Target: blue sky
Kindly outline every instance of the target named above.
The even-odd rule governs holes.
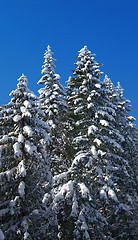
[[[0,2],[0,91],[0,104],[7,104],[10,100],[9,93],[16,88],[17,80],[23,72],[29,80],[28,87],[37,94],[37,90],[41,87],[36,84],[41,76],[41,68],[43,64],[43,55],[48,44],[50,45],[56,60],[56,73],[59,73],[61,77],[61,82],[64,86],[73,68],[79,51],[85,44],[91,52],[96,54],[95,60],[103,64],[101,70],[110,77],[115,86],[119,80],[124,90],[124,96],[130,100],[132,105],[132,110],[131,114],[138,119],[138,76],[137,72],[138,66],[138,0],[133,0],[129,1],[125,0],[115,0],[117,1],[105,0],[94,1],[92,0],[48,0],[6,0]]]

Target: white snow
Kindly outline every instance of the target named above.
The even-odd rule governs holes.
[[[109,122],[105,120],[100,120],[100,124],[103,126],[107,127],[109,124]]]
[[[90,191],[89,190],[84,183],[78,183],[78,185],[79,185],[82,197],[86,198],[89,197],[89,201],[91,199],[90,195]]]
[[[17,141],[13,146],[14,151],[14,155],[19,158],[21,155],[20,145]]]
[[[88,109],[92,108],[94,105],[93,103],[89,103],[87,106]]]
[[[26,107],[22,106],[21,105],[20,109],[22,113],[25,113],[27,111]]]
[[[26,231],[24,234],[24,240],[27,240],[29,236],[29,233]]]
[[[90,95],[87,99],[88,103],[89,102],[91,101],[91,97]]]
[[[80,144],[82,142],[87,140],[87,138],[80,136],[75,138],[74,137],[74,142],[77,142],[75,143]]]
[[[25,108],[27,107],[21,106],[21,108],[20,108],[22,113],[22,117],[32,117],[31,113]]]
[[[11,176],[14,172],[16,168],[15,167],[11,169],[4,172],[1,172],[0,175],[0,180],[1,182],[1,178],[5,175],[6,175],[8,181],[10,181]]]
[[[51,126],[54,130],[56,127],[56,126],[53,122],[53,120],[49,120],[48,122],[49,126]]]
[[[47,194],[44,194],[44,196],[42,200],[43,205],[44,204],[47,204],[49,200],[49,195],[50,197],[49,193],[45,193]]]
[[[83,108],[82,106],[80,107],[78,107],[78,108],[74,110],[74,114],[78,114],[82,112]]]
[[[23,129],[24,134],[26,134],[30,137],[34,136],[33,135],[33,132],[31,127],[29,126],[24,126]]]
[[[70,216],[75,217],[78,215],[78,203],[76,198],[76,194],[75,191],[73,197],[72,210]]]
[[[100,141],[97,137],[93,142],[94,142],[99,146],[102,144],[101,139]]]
[[[67,197],[68,194],[69,196],[71,192],[72,194],[73,188],[73,182],[71,179],[70,181],[62,186],[61,191],[60,191],[63,196],[65,192]]]
[[[14,207],[15,205],[15,200],[11,200],[9,204],[10,207]]]
[[[78,89],[80,89],[82,93],[84,93],[88,91],[87,87],[86,86],[82,86]]]
[[[3,233],[1,229],[0,230],[0,240],[4,240],[4,238],[5,238]]]
[[[54,94],[54,93],[50,96],[50,100],[52,100],[56,98],[56,96],[54,96],[58,93]]]
[[[101,88],[101,84],[95,84],[95,86],[98,90],[99,89]]]
[[[36,148],[37,149],[35,145],[34,145],[28,141],[26,141],[25,144],[25,151],[29,153],[31,156],[35,150],[36,152]]]
[[[30,102],[26,100],[25,99],[24,103],[23,103],[26,108],[31,108],[32,106]]]
[[[102,151],[103,150],[98,150],[98,155],[102,157],[103,156],[107,153]]]
[[[58,109],[58,105],[55,103],[51,105],[53,106],[51,107]]]
[[[54,183],[57,183],[58,182],[67,176],[68,172],[64,172],[60,174],[54,176],[53,179]]]
[[[78,154],[75,158],[72,163],[72,167],[74,165],[78,165],[76,164],[81,161],[83,162],[86,157],[86,153],[82,153]]]
[[[19,134],[18,137],[18,141],[19,143],[23,143],[24,141],[24,136],[21,134]]]
[[[59,202],[63,197],[64,196],[66,195],[66,197],[70,197],[68,196],[72,195],[73,189],[73,182],[71,179],[70,181],[62,186],[59,192],[55,195],[54,202],[55,203]]]
[[[26,171],[23,159],[18,165],[18,168],[19,174],[23,177],[27,176],[26,175]]]
[[[8,135],[4,135],[1,140],[4,142],[7,142],[8,140]]]
[[[20,121],[22,117],[19,115],[15,115],[13,118],[14,123],[15,122],[19,122]]]
[[[118,200],[114,191],[112,190],[114,189],[109,188],[108,193],[108,197],[117,202],[118,202]]]
[[[98,118],[98,115],[100,115],[104,117],[107,117],[109,121],[115,121],[115,120],[112,115],[110,115],[106,112],[102,110],[100,110],[95,113],[95,118]]]
[[[6,172],[7,180],[10,181],[11,176],[14,172],[16,168],[15,167],[11,169],[6,171],[5,174]]]
[[[131,121],[135,121],[136,119],[132,116],[128,116],[130,117],[126,117]]]
[[[107,199],[107,195],[105,191],[103,190],[105,189],[101,189],[100,192],[100,197],[101,199],[105,199],[106,200]]]
[[[88,136],[95,133],[98,129],[95,125],[92,125],[88,127]]]
[[[97,154],[96,147],[94,146],[91,147],[91,152],[94,158],[96,159],[97,158]]]
[[[24,181],[21,181],[18,187],[18,192],[21,198],[22,197],[23,197],[25,193],[25,185]]]
[[[15,205],[15,200],[11,200],[9,204],[10,210],[10,214],[13,215],[14,213],[14,208],[13,208]]]

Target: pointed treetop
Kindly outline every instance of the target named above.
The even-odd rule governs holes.
[[[106,86],[109,90],[113,90],[114,86],[113,88],[113,84],[111,80],[108,76],[109,75],[105,75],[105,77],[104,81],[106,85]]]
[[[92,54],[87,48],[87,46],[84,46],[79,52],[79,54],[77,58],[77,62],[76,60],[75,64],[77,67],[75,71],[73,71],[73,75],[76,75],[81,74],[81,75],[85,73],[90,74],[93,76],[94,76],[98,79],[102,73],[101,71],[100,73],[99,67],[103,65],[101,64],[100,64],[94,60],[94,55],[96,54]],[[94,77],[93,78],[94,80]]]
[[[22,73],[21,77],[18,79],[19,83],[20,85],[20,83],[26,86],[27,86],[28,82],[28,80],[24,74]]]
[[[117,84],[117,92],[118,94],[122,99],[123,95],[123,90],[124,90],[121,85],[119,81]]]
[[[93,58],[95,55],[96,54],[92,54],[90,50],[89,51],[86,45],[79,51],[78,50],[79,54],[78,58],[80,58],[84,56],[85,54],[85,56],[90,55],[88,56],[92,57],[93,60]]]
[[[16,79],[20,82],[17,85],[16,89],[11,91],[12,92],[8,95],[13,96],[13,99],[12,97],[11,102],[17,102],[15,101],[20,99],[21,102],[23,100],[21,99],[27,100],[29,99],[34,100],[38,100],[38,98],[32,91],[28,89],[27,84],[28,84],[28,80],[24,74],[23,73],[19,79]]]
[[[46,84],[48,80],[49,81],[51,82],[51,79],[55,79],[55,78],[59,79],[60,78],[58,74],[57,76],[55,73],[55,69],[54,68],[56,67],[54,63],[54,61],[56,61],[52,56],[53,53],[51,51],[51,47],[48,45],[44,55],[44,65],[42,67],[41,73],[43,74],[42,78],[38,81],[38,84]]]
[[[50,45],[48,45],[46,51],[45,49],[45,54],[44,55],[45,61],[43,62],[46,62],[46,59],[50,58],[53,60],[56,60],[54,59],[52,59],[52,57],[53,52],[51,52],[51,48]],[[51,62],[52,62],[52,61],[51,60]]]
[[[47,47],[47,51],[51,51],[51,48],[49,44]]]
[[[88,50],[86,45],[78,52],[87,51]]]
[[[109,75],[105,75],[105,77],[104,81],[108,83],[112,82],[111,81],[111,79],[107,76]]]

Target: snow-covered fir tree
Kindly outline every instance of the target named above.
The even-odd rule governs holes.
[[[6,240],[25,239],[53,239],[53,234],[51,238],[51,235],[54,231],[54,216],[51,210],[50,203],[52,195],[50,194],[52,181],[52,177],[49,170],[45,146],[49,145],[51,140],[49,135],[50,129],[48,125],[42,120],[44,113],[38,109],[38,98],[27,87],[28,82],[25,76],[23,74],[18,80],[19,82],[16,89],[10,93],[13,97],[7,105],[7,110],[9,113],[9,119],[12,120],[12,128],[6,135],[4,134],[0,139],[0,215],[1,236],[4,235]],[[5,120],[5,116],[1,116],[1,120],[0,128]],[[45,203],[45,196],[47,193],[47,206]]]
[[[123,95],[123,90],[119,82],[115,88],[110,78],[106,75],[104,81],[101,81],[100,65],[95,61],[94,56],[85,46],[80,50],[76,63],[76,68],[73,72],[73,76],[68,78],[68,85],[65,93],[63,86],[59,82],[60,76],[55,73],[55,67],[50,46],[48,46],[44,56],[43,75],[38,84],[46,85],[39,90],[39,98],[27,88],[28,81],[24,75],[19,78],[16,90],[12,91],[10,95],[13,97],[9,103],[0,107],[0,240],[46,240],[90,240],[94,239],[101,240],[137,240],[138,233],[137,228],[137,221],[136,186],[137,168],[136,163],[138,155],[138,133],[134,123],[134,119],[130,114],[129,101]]]
[[[6,105],[2,105],[1,107],[0,105],[0,137],[3,137],[3,135],[7,134],[13,126],[12,125],[13,121],[12,120],[12,113],[11,115],[12,109],[8,109],[7,110]],[[4,118],[4,122],[3,120]]]
[[[63,163],[65,157],[65,153],[64,148],[66,136],[65,131],[65,121],[66,107],[65,96],[65,92],[63,87],[59,81],[60,77],[58,73],[57,75],[55,72],[54,66],[55,68],[54,61],[56,59],[53,59],[51,49],[49,45],[44,55],[44,64],[42,68],[42,72],[43,76],[42,77],[38,82],[38,84],[44,84],[45,86],[39,90],[40,97],[39,98],[41,105],[41,109],[45,112],[46,116],[46,121],[49,125],[51,128],[52,145],[51,146],[52,155],[53,155],[51,162],[52,166],[52,170],[54,174],[59,171],[58,170],[58,166],[60,165],[60,160]],[[56,163],[58,163],[58,165],[56,168]],[[63,169],[61,167],[61,171],[65,168],[63,167]],[[61,165],[62,167],[64,165],[62,163]]]
[[[119,82],[118,82],[116,94],[117,111],[116,112],[116,122],[120,124],[118,124],[117,128],[119,128],[123,135],[125,139],[124,146],[124,158],[125,158],[127,162],[126,173],[126,177],[125,184],[128,186],[126,190],[122,187],[125,191],[127,197],[125,202],[129,203],[130,208],[131,212],[131,218],[129,222],[129,225],[132,232],[132,237],[133,239],[137,239],[138,234],[137,225],[138,224],[137,217],[138,212],[137,211],[137,164],[138,154],[137,150],[138,136],[138,131],[135,126],[134,122],[136,119],[132,116],[130,114],[130,109],[131,105],[129,105],[130,101],[126,99],[123,95],[123,89],[120,84]]]
[[[119,235],[118,239],[126,239],[130,238],[135,239],[137,238],[136,228],[136,199],[137,195],[136,186],[136,162],[137,157],[136,144],[138,133],[133,123],[135,119],[130,115],[129,110],[130,112],[130,107],[127,103],[131,102],[123,97],[123,90],[119,82],[116,89],[113,84],[106,74],[105,79],[105,88],[110,91],[106,92],[109,95],[110,101],[114,104],[115,108],[115,124],[116,130],[120,132],[123,137],[123,141],[120,143],[123,149],[122,158],[121,162],[118,161],[118,167],[116,166],[115,176],[119,191],[121,192],[120,197],[121,201],[125,204],[125,210],[128,209],[128,211],[122,211],[122,215],[123,221],[119,221],[115,223],[115,232],[122,232],[122,238]],[[126,212],[127,216],[124,216]]]
[[[108,230],[106,233],[106,238],[124,239],[124,237],[131,238],[131,233],[128,224],[128,220],[131,215],[131,211],[125,201],[124,191],[122,191],[119,181],[125,181],[126,175],[126,168],[125,170],[126,161],[123,157],[124,150],[123,147],[124,138],[121,133],[116,127],[116,107],[110,100],[108,96],[107,91],[104,87],[104,82],[99,81],[101,73],[99,69],[99,64],[94,61],[94,57],[86,46],[79,52],[78,61],[75,63],[77,67],[73,74],[75,77],[70,79],[68,83],[68,88],[72,89],[72,93],[68,98],[68,102],[70,113],[72,119],[71,134],[74,147],[76,153],[75,154],[72,166],[74,176],[80,181],[84,183],[91,193],[94,200],[92,200],[98,204],[95,209],[102,213],[108,223]],[[119,221],[124,226],[122,230],[121,227],[118,232],[118,238],[116,238],[115,230]],[[104,228],[100,232],[104,237],[105,235]],[[89,229],[90,239],[92,238],[91,232]],[[95,235],[95,238],[100,239],[100,237]],[[125,190],[128,186],[124,184]],[[97,229],[95,233],[98,233]]]
[[[55,196],[54,203],[57,212],[58,224],[58,235],[59,239],[64,239],[64,236],[67,236],[67,239],[110,239],[110,234],[107,221],[100,208],[100,205],[97,200],[98,191],[102,185],[103,180],[100,177],[100,171],[102,176],[102,171],[100,168],[100,163],[96,164],[97,161],[96,156],[96,146],[102,141],[95,136],[94,140],[90,140],[91,133],[98,131],[98,127],[94,121],[95,113],[98,110],[100,93],[102,84],[100,80],[100,75],[99,64],[94,61],[94,57],[86,46],[79,53],[78,61],[76,63],[77,67],[73,74],[76,77],[69,78],[68,85],[70,96],[68,96],[68,100],[70,123],[70,131],[74,153],[74,157],[70,158],[71,165],[68,171],[54,177]],[[105,154],[101,149],[98,154],[103,155]],[[101,124],[106,123],[105,119]],[[92,103],[92,98],[95,99]],[[95,178],[93,177],[95,172]],[[100,185],[98,182],[99,179]]]

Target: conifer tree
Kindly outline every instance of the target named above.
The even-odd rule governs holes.
[[[10,130],[11,128],[12,130],[12,113],[11,115],[12,110],[11,109],[7,109],[6,106],[7,105],[4,105],[0,106],[0,137],[3,137],[3,135],[8,133]],[[4,119],[4,121],[1,120]]]
[[[88,188],[93,200],[96,204],[94,209],[101,213],[108,223],[108,230],[105,236],[104,228],[100,229],[102,236],[98,236],[98,230],[95,231],[95,239],[107,237],[108,238],[112,237],[115,238],[115,232],[119,223],[123,223],[123,229],[119,228],[118,235],[118,239],[122,239],[126,237],[130,238],[131,236],[127,222],[131,214],[129,207],[125,202],[125,197],[121,191],[120,181],[124,181],[126,176],[125,165],[126,161],[123,157],[124,151],[123,146],[124,138],[121,133],[116,127],[116,106],[110,101],[108,92],[104,87],[104,82],[99,81],[101,73],[99,69],[99,64],[94,61],[94,57],[85,45],[85,47],[79,51],[78,61],[75,63],[77,67],[73,74],[75,77],[69,79],[68,88],[72,90],[68,100],[69,109],[72,120],[71,128],[70,130],[74,147],[75,153],[71,168],[71,176],[73,174],[73,179],[84,184]],[[86,221],[89,235],[89,239],[93,238],[91,234],[92,225]],[[125,190],[128,187],[124,184]],[[94,224],[96,230],[97,224]]]
[[[70,122],[70,131],[74,154],[71,160],[70,158],[71,166],[68,171],[54,177],[55,196],[54,203],[57,213],[58,223],[59,239],[64,239],[64,235],[69,237],[66,239],[108,239],[110,233],[108,227],[107,220],[101,212],[98,201],[96,203],[96,192],[98,192],[98,186],[93,189],[92,181],[96,181],[93,179],[93,171],[97,172],[97,179],[101,168],[96,167],[95,158],[92,154],[95,146],[90,145],[90,141],[89,139],[92,132],[92,126],[94,131],[98,130],[94,122],[94,117],[99,105],[100,90],[102,85],[100,78],[101,73],[99,69],[99,64],[94,61],[94,57],[86,46],[80,51],[78,59],[76,63],[77,67],[73,74],[76,77],[69,78],[68,85],[68,91],[70,94],[68,97],[69,114]],[[95,145],[100,142],[95,136]],[[95,100],[95,105],[91,100],[92,96]],[[103,154],[102,150],[99,154]]]
[[[27,87],[28,82],[25,76],[23,74],[18,80],[19,82],[16,89],[10,93],[13,97],[7,105],[7,110],[9,113],[9,119],[12,120],[12,128],[6,135],[4,134],[0,139],[0,190],[1,194],[0,199],[0,220],[1,230],[5,236],[5,240],[12,239],[10,240],[21,239],[52,239],[51,235],[54,224],[52,212],[50,207],[51,195],[50,193],[52,178],[48,165],[45,146],[50,144],[51,139],[50,139],[49,134],[50,128],[42,119],[44,113],[38,109],[38,98]],[[5,121],[5,115],[0,119],[1,123]],[[45,196],[47,193],[47,206],[45,202]],[[50,226],[50,232],[49,232],[49,224]]]
[[[52,170],[55,175],[58,171],[58,167],[60,165],[61,165],[61,170],[62,172],[64,168],[64,164],[59,164],[64,162],[65,154],[64,148],[63,147],[65,144],[65,122],[66,104],[64,99],[65,95],[65,92],[63,87],[59,81],[60,77],[59,74],[56,74],[54,68],[55,67],[54,62],[55,59],[53,59],[51,50],[50,46],[48,46],[44,56],[45,59],[42,71],[43,76],[42,77],[38,82],[38,84],[44,84],[45,86],[46,87],[40,89],[39,91],[40,95],[39,99],[41,104],[41,109],[45,111],[46,116],[46,120],[49,125],[51,128],[51,133],[52,141],[51,150],[53,157],[51,155]],[[56,165],[58,162],[58,166],[57,167]]]
[[[122,133],[125,139],[124,146],[124,157],[127,161],[126,174],[125,184],[128,186],[125,190],[126,196],[126,203],[128,204],[131,211],[131,217],[129,222],[128,223],[132,236],[133,239],[137,239],[138,232],[137,229],[137,177],[137,161],[138,157],[137,152],[138,132],[138,131],[135,126],[134,122],[136,119],[132,116],[130,114],[130,109],[131,105],[129,105],[130,101],[126,99],[123,95],[123,89],[120,84],[119,81],[116,90],[116,97],[117,107],[116,118],[119,125],[118,127]],[[122,185],[122,189],[124,189],[123,187]]]
[[[135,138],[137,138],[137,130],[134,126],[133,121],[135,120],[129,113],[131,107],[127,103],[131,102],[123,97],[123,90],[119,82],[116,89],[113,84],[106,74],[105,79],[105,88],[109,90],[108,93],[110,100],[115,106],[115,125],[116,129],[120,132],[123,137],[123,141],[122,141],[121,145],[124,150],[122,154],[122,160],[119,164],[118,170],[116,174],[118,189],[120,189],[121,195],[120,193],[120,198],[123,203],[125,203],[125,209],[122,209],[122,218],[123,218],[122,222],[119,221],[115,223],[116,232],[122,232],[122,238],[119,235],[120,239],[121,239],[130,237],[131,238],[136,239],[136,223],[135,225],[136,217],[136,195],[137,197],[136,190],[136,163],[137,155]],[[128,211],[124,211],[127,207]],[[127,216],[124,215],[127,213]]]

